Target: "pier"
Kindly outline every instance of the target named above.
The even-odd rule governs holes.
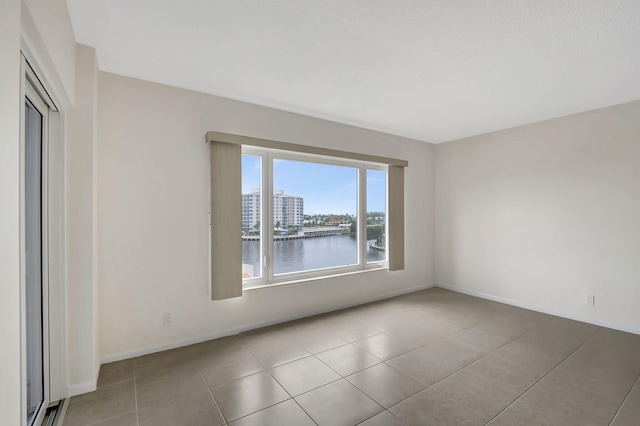
[[[288,235],[274,235],[273,237],[274,241],[291,240],[323,237],[328,236],[349,234],[351,230],[347,227],[318,227],[316,228],[304,228],[296,234]],[[242,241],[260,241],[260,236],[252,236],[242,235]]]
[[[376,240],[369,240],[368,242],[368,246],[372,249],[379,251],[384,251],[387,249],[383,246],[379,246],[376,244]]]

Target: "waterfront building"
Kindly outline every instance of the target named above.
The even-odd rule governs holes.
[[[303,227],[304,217],[304,201],[303,197],[286,195],[284,190],[275,190],[273,197],[273,217],[274,227],[278,229],[286,229],[292,227],[301,229]],[[252,188],[250,192],[246,194],[242,194],[242,229],[245,234],[255,231],[258,231],[260,219],[260,190],[257,188]]]
[[[275,228],[278,229],[285,227],[284,223],[283,212],[283,203],[285,195],[283,190],[275,190],[273,197],[273,223]]]
[[[293,227],[299,229],[303,228],[304,218],[303,210],[304,206],[304,201],[302,197],[296,196],[289,196],[283,195],[282,202],[282,227],[285,228]]]
[[[244,233],[247,233],[259,230],[260,212],[260,192],[259,188],[252,188],[249,194],[242,194],[242,229]]]

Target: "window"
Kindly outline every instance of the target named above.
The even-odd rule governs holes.
[[[368,269],[381,269],[387,267],[390,272],[404,269],[404,169],[409,163],[405,160],[355,153],[208,131],[205,137],[210,144],[211,173],[210,192],[211,201],[210,224],[210,294],[212,301],[242,296],[244,287],[253,287]]]
[[[338,227],[337,223],[351,223],[357,212],[358,200],[357,195],[358,169],[341,165],[324,164],[306,161],[295,161],[273,157],[273,195],[274,205],[273,212],[274,232],[270,237],[273,242],[273,275],[278,276],[307,271],[358,265],[357,235],[343,227]],[[282,199],[282,208],[278,210],[276,200]]]
[[[242,204],[241,208],[242,230],[242,278],[244,288],[296,279],[369,268],[386,267],[386,186],[387,174],[385,165],[270,150],[246,148],[242,152]]]
[[[242,279],[262,278],[262,257],[261,224],[262,215],[261,198],[261,183],[262,177],[261,156],[242,155]]]
[[[387,175],[386,171],[367,169],[367,202],[366,217],[367,263],[383,262],[387,260],[386,243],[386,237],[387,231],[386,222],[386,197]]]

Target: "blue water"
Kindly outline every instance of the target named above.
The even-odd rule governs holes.
[[[336,235],[324,237],[278,241],[274,241],[274,274],[281,274],[319,269],[352,265],[357,264],[357,241],[354,235]],[[256,272],[260,270],[260,241],[242,241],[242,255],[244,264],[251,264]],[[386,252],[367,248],[367,262],[386,260]]]

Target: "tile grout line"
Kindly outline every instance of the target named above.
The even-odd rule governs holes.
[[[259,410],[246,414],[231,421],[226,424],[229,424],[235,422],[239,420],[250,416],[256,414],[280,404],[290,400],[294,400],[294,398],[290,398],[267,406]]]
[[[357,426],[358,426],[379,415],[387,411],[388,410],[379,404],[377,405],[380,405],[383,409],[383,410],[359,422],[354,425]],[[375,403],[375,400],[374,401]]]
[[[211,397],[214,402],[215,406],[220,414],[224,422],[223,425],[227,425],[228,423],[217,402],[215,398],[212,393],[211,389],[207,384],[207,390],[209,393]]]
[[[308,354],[299,358],[285,362],[281,364],[276,365],[272,367],[267,368],[263,362],[259,360],[257,356],[255,354],[245,343],[241,342],[240,343],[256,360],[262,367],[264,371],[268,371],[270,369],[275,368],[281,365],[284,365],[288,363],[292,362],[309,357],[314,355],[303,346],[296,343],[299,346],[307,352]]]
[[[431,386],[432,385],[429,385],[415,392],[398,402],[388,407],[383,407],[385,411],[389,411],[389,407],[390,408],[404,401],[425,390]],[[403,371],[385,362],[382,363],[384,363],[389,367],[406,376],[423,386],[424,386],[424,384]],[[366,393],[363,389],[357,388],[360,389],[363,393],[367,394]],[[370,398],[375,400],[371,395]],[[358,387],[358,386],[352,383],[354,386]],[[389,413],[393,415],[393,413],[389,412]],[[376,366],[372,366],[371,368],[375,367]]]
[[[405,372],[395,367],[384,360],[381,360],[381,362],[350,374],[347,376],[340,377],[345,380],[355,387],[383,408],[383,411],[388,411],[388,409],[426,389],[430,386],[425,386],[425,385]],[[350,377],[363,372],[370,369],[380,366],[380,365],[384,364],[390,368],[391,368],[400,374],[404,375],[419,384],[425,387],[415,392],[393,405],[389,407],[384,406],[376,400],[373,396],[368,394],[365,390],[360,388],[357,384],[353,383],[349,378]],[[329,368],[332,368],[326,364]],[[389,413],[393,415],[390,411]],[[377,413],[377,415],[381,413]],[[323,362],[322,360],[319,361]]]
[[[270,370],[286,364],[282,364],[273,368],[266,370],[273,378],[287,393],[290,397],[317,426],[318,424],[313,418],[300,404],[295,398],[301,396],[325,386],[335,383],[341,380],[344,380],[348,383],[353,386],[377,404],[386,412],[386,408],[380,404],[358,387],[347,379],[348,376],[344,376],[322,360],[312,353],[311,356],[320,362],[339,376],[338,378],[329,382],[308,390],[298,395],[294,396],[280,383],[276,377],[272,375]],[[374,365],[350,374],[349,376],[381,364],[380,363]],[[354,342],[348,342],[343,345],[337,346],[339,347],[347,345]],[[333,348],[322,352],[324,352],[332,350],[337,348]],[[295,362],[300,360],[289,361],[291,362]],[[381,363],[385,362],[381,360]],[[378,412],[374,416],[379,414]],[[353,344],[357,347],[359,346]],[[363,422],[367,420],[366,418]]]
[[[300,404],[295,398],[284,386],[271,372],[270,370],[266,370],[269,375],[278,383],[289,396],[294,403],[299,406],[302,411],[311,419],[314,424],[319,425],[304,408]],[[323,385],[317,387],[301,394],[296,396],[299,396],[311,391],[319,388],[328,384],[332,383],[343,378],[339,374],[340,378]],[[263,409],[270,408],[266,407]],[[313,354],[311,356],[315,357]],[[284,363],[280,365],[285,365]],[[281,403],[286,401],[282,401]],[[322,362],[321,360],[318,361]],[[294,362],[296,361],[291,361]],[[275,368],[277,367],[272,367]],[[263,410],[258,410],[261,411]]]
[[[341,380],[345,380],[347,379],[339,374],[339,373],[335,372],[340,376],[336,379],[326,383],[305,391],[299,394],[294,396],[289,393],[279,381],[273,376],[272,376],[285,391],[289,394],[291,399],[295,399],[295,398],[303,395],[323,387]],[[331,369],[328,365],[327,367]],[[318,361],[322,362],[321,360]]]
[[[523,392],[514,400],[486,422],[485,426],[515,403],[534,387],[537,384],[546,377],[570,357],[583,346],[593,338],[596,334],[602,330],[602,327],[598,327],[596,331],[586,339],[583,343],[578,346],[546,373],[541,377],[534,383]],[[551,319],[547,320],[550,321]]]
[[[330,382],[323,385],[307,391],[302,394],[307,393],[326,385],[333,383],[341,379],[345,379],[350,383],[347,378],[347,377],[336,371],[334,369],[319,358],[312,352],[307,349],[302,345],[301,347],[305,349],[309,353],[301,358],[297,359],[269,368],[265,368],[264,364],[258,360],[253,352],[245,343],[241,342],[240,341],[240,345],[246,349],[257,361],[261,365],[263,369],[262,371],[250,374],[215,385],[217,386],[226,383],[228,383],[241,378],[246,377],[257,374],[261,372],[267,372],[270,376],[274,378],[279,385],[282,386],[285,391],[290,397],[292,399],[299,405],[295,399],[280,383],[271,373],[270,370],[286,364],[298,361],[305,358],[309,356],[314,356],[318,360],[324,364],[329,368],[337,373],[340,378]],[[369,353],[366,349],[359,346],[355,344],[355,342],[361,340],[380,334],[390,334],[376,327],[370,325],[362,321],[358,321],[363,324],[371,327],[380,331],[370,336],[365,337],[355,340],[350,340],[346,339],[345,343],[334,348],[327,349],[318,353],[326,352],[339,347],[348,345],[350,343],[363,350],[368,353]],[[455,332],[441,337],[431,342],[421,345],[416,348],[408,350],[407,352],[416,349],[423,347],[440,340],[472,327],[476,325],[492,319],[500,315],[500,314],[486,319],[474,324],[470,324]],[[219,409],[217,402],[213,396],[211,392],[211,388],[206,381],[202,372],[199,365],[196,363],[196,367],[200,373],[216,405]],[[257,411],[253,413],[247,414],[247,416],[258,412],[271,407],[278,404],[274,404]],[[136,392],[136,414],[137,412],[137,390]],[[221,410],[219,410],[223,417],[226,423],[224,415]],[[461,370],[467,367],[467,365],[456,371],[456,372]],[[362,371],[363,371],[374,366],[371,366],[359,371]],[[396,336],[399,339],[408,342],[407,340],[401,338]],[[380,359],[381,363],[386,363],[385,360]],[[389,410],[383,407],[382,407],[384,412]],[[308,414],[301,406],[300,408],[308,415]],[[386,364],[391,367],[397,370],[397,369],[389,364]],[[373,356],[379,359],[375,354],[370,354]],[[399,354],[395,356],[397,357],[403,354]],[[399,370],[403,374],[407,374]],[[358,373],[358,372],[350,374],[350,375]],[[135,378],[135,372],[134,374],[134,380]],[[400,318],[399,316],[395,318]],[[472,344],[468,346],[473,346]],[[508,344],[508,342],[504,344]]]
[[[200,370],[199,367],[195,366],[202,378],[206,389],[195,390],[183,395],[173,396],[169,397],[168,399],[157,402],[152,403],[145,408],[149,408],[154,407],[157,405],[168,403],[181,399],[185,398],[190,397],[195,394],[207,390],[210,392],[215,404],[219,408],[217,402],[213,396],[211,392],[211,388],[219,385],[209,386],[203,374]],[[183,365],[178,367],[172,367],[160,369],[146,374],[153,374],[158,373],[163,370],[176,368],[185,368]],[[259,373],[261,372],[257,372],[245,376],[239,377],[241,378],[248,377]],[[228,383],[238,379],[234,379],[223,383],[220,383],[220,385]],[[137,395],[136,398],[136,412],[138,411],[137,400]],[[136,389],[136,396],[137,394],[137,388],[134,383],[134,389]],[[222,413],[221,409],[220,411],[221,415]],[[223,417],[224,420],[224,414]],[[226,424],[226,418],[225,421]]]
[[[347,377],[365,370],[378,365],[385,362],[385,361],[370,353],[364,349],[355,344],[350,342],[353,345],[357,348],[363,351],[381,361],[380,362],[347,375],[343,375],[335,369],[321,359],[315,353],[313,356],[330,369],[340,376],[341,379],[345,379],[350,383],[347,378]],[[334,348],[326,351],[320,352],[318,354],[330,351],[338,348]],[[346,344],[338,347],[346,346]]]
[[[467,325],[462,328],[461,329],[447,335],[444,335],[433,341],[419,346],[406,352],[397,355],[384,361],[383,362],[400,372],[408,376],[422,384],[422,383],[402,370],[393,366],[387,362],[415,350],[421,349],[450,337],[462,331],[470,329],[470,328],[499,316],[498,314],[497,316],[485,319],[477,323]],[[441,379],[427,386],[423,389],[402,400],[386,409],[388,412],[388,409],[425,390],[440,382],[483,358],[487,355],[497,350],[511,342],[510,341],[492,351],[486,354],[469,364],[459,368]],[[455,365],[435,355],[431,355],[441,361],[443,361],[455,367]],[[464,345],[473,347],[473,345],[466,344],[465,342],[460,342]],[[397,337],[401,340],[404,339]]]
[[[541,323],[536,327],[517,337],[509,341],[495,349],[485,354],[479,358],[468,364],[456,370],[444,377],[429,385],[423,389],[404,399],[391,406],[386,409],[387,411],[391,408],[414,396],[419,393],[425,390],[430,388],[435,385],[445,380],[453,375],[474,364],[482,359],[487,356],[497,351],[503,347],[511,343],[517,339],[533,331],[544,324],[552,319],[553,318],[549,318]],[[435,355],[431,355],[434,357],[440,360],[448,363],[453,366],[449,361],[443,359]],[[391,366],[391,367],[407,375],[409,375],[408,374],[390,364],[388,365]],[[532,387],[540,380],[545,376],[547,375],[545,374],[537,381],[530,387]],[[469,346],[473,347],[473,345],[466,344],[463,342],[461,342],[467,346]],[[459,331],[465,330],[468,328],[472,327],[473,325],[470,326],[463,329]],[[558,365],[563,362],[566,358],[564,359],[558,363]],[[527,392],[530,388],[529,388],[523,392],[523,394]],[[426,344],[421,347],[421,348],[428,345],[430,344]],[[567,357],[574,353],[572,352],[571,352]],[[484,320],[479,323],[481,323],[488,320]],[[588,338],[587,340],[589,340],[593,335]],[[515,400],[510,404],[508,405],[511,405],[514,401],[515,403]],[[500,412],[504,411],[504,409],[500,411]],[[521,366],[522,364],[517,363]],[[450,336],[454,334],[456,333],[449,335]],[[583,344],[587,342],[585,340],[585,342]],[[575,349],[577,350],[579,347]],[[504,408],[506,409],[508,406]],[[489,421],[493,419],[493,418],[489,420]],[[394,413],[389,412],[392,414]]]
[[[475,323],[464,326],[460,329],[452,333],[446,334],[430,342],[417,346],[419,347],[414,348],[383,361],[386,362],[410,352],[414,350],[423,348],[446,339],[464,331],[469,330],[478,325],[496,318],[503,314],[499,314],[494,316],[493,316]],[[518,338],[523,336],[534,330],[553,318],[549,318],[532,329],[517,337]],[[512,339],[499,347],[487,353],[483,357],[493,352],[494,352],[516,339]],[[383,333],[412,344],[413,343],[387,332],[383,330]],[[474,346],[465,342],[460,342],[464,345],[474,347]],[[485,332],[497,337],[501,337],[489,332]],[[435,355],[432,355],[439,359],[444,360],[443,359]],[[469,364],[461,368],[457,371],[467,367]],[[476,360],[471,363],[477,362]],[[445,360],[444,361],[448,362],[450,361]],[[430,331],[425,329],[425,331]]]
[[[283,385],[272,375],[272,376],[285,391],[289,394],[291,398],[298,407],[310,418],[312,422],[318,426],[318,424],[308,412],[301,405],[295,398],[295,397],[291,395]],[[342,377],[339,378],[324,385],[319,386],[313,389],[306,392],[304,393],[306,393],[324,386],[342,379]],[[311,357],[312,356],[316,357],[312,353]],[[299,395],[298,396],[305,394],[303,393]],[[322,362],[321,360],[318,361]],[[271,374],[270,371],[269,374]]]
[[[391,337],[396,338],[401,341],[412,345],[415,344],[407,340],[396,336],[393,336],[387,332],[381,330],[381,333],[351,342],[352,343],[369,354],[378,358],[383,362],[385,362],[396,357],[400,356],[419,348],[428,344],[422,345],[399,353],[390,358],[386,359],[381,358],[366,348],[361,346],[356,343],[363,340],[383,334]],[[369,368],[371,367],[366,367]]]
[[[345,342],[337,346],[315,353],[311,351],[303,344],[296,341],[297,345],[308,353],[300,358],[288,361],[266,369],[265,364],[258,359],[242,337],[240,341],[240,346],[248,351],[262,368],[262,371],[249,374],[213,386],[209,386],[199,363],[195,365],[225,423],[228,423],[212,393],[214,387],[263,372],[267,372],[269,377],[271,377],[313,422],[317,424],[295,398],[343,379],[367,396],[367,393],[349,381],[348,377],[384,363],[396,371],[414,380],[412,376],[388,363],[391,360],[407,353],[430,345],[482,324],[500,317],[510,311],[506,311],[467,325],[452,333],[443,335],[435,340],[397,354],[392,358],[385,360],[380,358],[365,348],[358,345],[357,342],[383,334],[394,337],[401,341],[413,344],[412,341],[403,338],[372,325],[362,319],[354,318],[358,323],[379,331],[371,335],[352,340],[344,337]],[[310,356],[312,356],[337,374],[338,378],[327,383],[317,386],[294,397],[280,382],[272,373],[274,369],[284,365],[302,360]],[[378,359],[379,363],[346,375],[341,374],[316,355],[339,348],[351,344]],[[551,316],[531,329],[511,339],[494,349],[485,353],[479,358],[459,368],[450,374],[391,406],[387,408],[381,405],[382,411],[364,420],[364,422],[385,411],[395,417],[395,415],[388,410],[394,406],[429,388],[476,363],[516,340],[533,332],[558,316]],[[542,380],[555,370],[604,329],[599,326],[595,332],[546,372],[542,372],[542,376],[487,422],[490,422],[501,414],[528,392]],[[629,390],[609,424],[617,418],[624,404],[628,400],[631,393],[640,383],[640,375]],[[134,368],[134,386],[136,421],[138,426],[140,425],[137,389],[137,379]],[[270,405],[261,409],[238,418],[233,421],[258,413],[289,400],[285,400]],[[500,337],[499,333],[483,330],[477,330],[488,335]],[[476,348],[473,344],[461,341],[464,346]],[[394,318],[404,320],[402,316],[389,313]],[[437,359],[448,362],[437,355],[431,355]],[[429,331],[429,329],[419,325],[419,328]],[[428,313],[414,308],[417,311]],[[376,403],[375,399],[369,397]],[[518,361],[513,361],[521,365]]]
[[[136,375],[135,366],[133,367],[134,391],[135,402],[136,422],[137,426],[140,426],[139,413],[138,406],[137,385],[137,380]]]
[[[315,419],[313,419],[309,413],[305,410],[295,398],[292,398],[292,399],[297,406],[307,415],[316,426],[319,426]]]
[[[240,341],[240,345],[249,352],[252,357],[259,363],[262,368],[262,370],[255,372],[247,374],[242,375],[239,377],[231,379],[218,383],[214,385],[210,385],[206,379],[202,370],[199,362],[194,362],[195,366],[198,370],[202,376],[207,387],[209,389],[232,382],[239,379],[247,377],[266,371],[263,365],[247,347]],[[217,400],[216,403],[217,405]]]
[[[636,379],[636,380],[627,393],[627,394],[623,400],[618,408],[618,409],[609,423],[609,426],[611,426],[615,420],[617,418],[625,403],[634,389],[639,383],[640,381],[640,374]]]
[[[250,374],[215,385],[214,387],[250,376],[262,373],[266,373],[286,392],[289,397],[289,399],[275,403],[254,412],[245,415],[233,420],[234,422],[238,420],[257,413],[289,400],[293,400],[313,422],[317,424],[305,410],[299,405],[295,399],[283,385],[278,381],[276,377],[271,374],[270,370],[277,367],[306,358],[314,355],[310,353],[307,356],[278,365],[267,369],[264,364],[260,361],[246,344],[240,341],[240,345],[250,353],[262,367],[262,371],[257,372]],[[198,365],[198,369],[204,380],[206,385],[221,413],[226,424],[230,423],[218,405],[212,393],[211,389]]]
[[[361,422],[357,423],[357,426],[361,425],[379,415],[386,412],[387,413],[399,421],[401,421],[401,419],[400,419],[392,413],[386,408],[383,407],[383,410],[380,412],[366,419]]]
[[[214,403],[224,422],[224,425],[226,425],[230,422],[228,422],[217,401],[213,395],[211,388],[208,383],[200,366],[199,362],[195,361],[194,364],[195,367],[198,371]]]

